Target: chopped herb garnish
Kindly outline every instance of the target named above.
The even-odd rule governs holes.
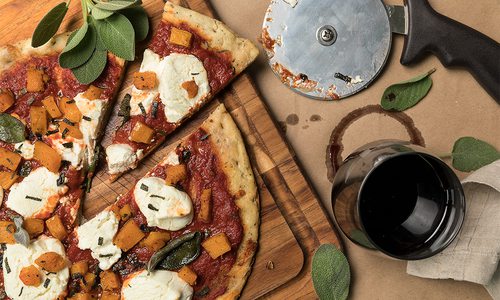
[[[5,259],[4,265],[6,269],[7,274],[9,274],[11,271],[11,269],[9,265],[7,257]]]
[[[163,200],[165,200],[165,197],[159,195],[153,194],[149,196],[152,198],[159,198]]]
[[[73,146],[73,142],[65,142],[67,143],[63,143],[62,146],[66,148],[72,148]]]
[[[126,94],[123,99],[120,105],[120,110],[119,108],[118,116],[123,117],[125,117],[127,120],[130,116],[130,104],[131,96],[130,94]]]
[[[112,254],[99,254],[99,257],[103,258],[107,257],[111,257],[114,255]]]
[[[23,88],[19,91],[19,95],[21,96],[26,94],[27,92],[27,88]]]
[[[37,133],[36,135],[35,133],[36,138],[40,141],[43,141],[43,137],[42,134]]]
[[[139,226],[141,231],[144,232],[149,232],[149,229],[147,225],[146,224],[142,224]]]
[[[152,205],[153,204],[148,204],[148,208],[154,211],[158,211],[160,210]]]
[[[31,196],[27,195],[26,194],[25,198],[28,199],[41,202],[43,200],[40,198]]]
[[[60,173],[56,183],[57,183],[57,186],[60,186],[64,184],[65,182],[65,175],[64,173]]]
[[[22,177],[26,177],[30,174],[32,169],[31,167],[31,163],[30,161],[26,161],[26,162],[22,164],[18,171],[18,175]]]
[[[69,131],[69,129],[67,128],[65,128],[62,133],[62,138],[65,139],[66,135]]]
[[[5,251],[7,248],[5,243],[1,243],[0,246],[3,251]]]
[[[63,93],[62,90],[59,90],[57,94],[58,97],[63,97]]]
[[[103,245],[103,237],[99,237],[98,240],[98,245],[101,246]]]
[[[71,121],[66,118],[64,118],[63,121],[64,122],[69,125],[72,126],[76,125],[75,124],[75,123]]]
[[[200,140],[203,141],[209,138],[210,136],[211,135],[207,133],[205,134],[202,136],[201,136]]]
[[[47,131],[46,136],[49,136],[58,132],[59,132],[59,129],[57,129],[53,130]]]
[[[32,96],[27,100],[27,104],[30,106],[34,103],[35,99],[36,98]]]
[[[143,104],[142,103],[141,101],[138,105],[143,115],[146,116],[147,114],[147,113]]]
[[[50,282],[50,280],[51,279],[47,278],[44,283],[43,285],[45,289],[46,288],[47,288]]]
[[[158,110],[159,103],[158,101],[154,101],[152,105],[152,114],[153,118],[156,118]]]
[[[210,289],[210,288],[206,286],[204,287],[199,291],[195,293],[195,296],[198,297],[203,297],[207,295],[209,293]]]
[[[141,184],[140,189],[141,189],[147,192],[149,189],[149,187],[147,185],[143,184]]]
[[[77,102],[73,99],[66,101],[67,104],[71,104]]]
[[[24,287],[21,287],[20,293],[19,293],[18,297],[20,297],[22,295]]]
[[[89,117],[84,115],[82,117],[83,120],[89,121],[93,120]]]
[[[196,73],[191,73],[192,77],[193,76],[201,74],[198,72]]]
[[[186,149],[184,150],[182,150],[182,160],[183,162],[187,162],[189,159],[191,155],[191,154],[190,150]]]
[[[47,271],[46,276],[53,274],[54,274],[54,275],[58,273],[54,272],[48,272]]]

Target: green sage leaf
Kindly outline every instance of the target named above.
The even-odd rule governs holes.
[[[79,44],[69,51],[61,53],[59,57],[59,64],[64,68],[70,68],[70,69],[78,67],[86,63],[90,59],[93,54],[96,44],[97,33],[94,25],[90,24],[87,29],[85,35]],[[77,38],[78,32],[71,41],[71,42]]]
[[[114,13],[113,11],[101,9],[96,7],[93,7],[91,11],[92,16],[97,20],[101,20],[106,18],[110,16]]]
[[[135,36],[134,29],[130,21],[124,16],[120,14],[114,14],[111,16],[102,20],[96,20],[96,24],[98,32],[101,37],[102,41],[108,50],[119,57],[129,61],[134,60],[135,54]]]
[[[111,11],[116,11],[121,10],[134,5],[141,2],[135,1],[129,1],[117,0],[115,1],[96,1],[95,7],[99,9]]]
[[[191,240],[186,241],[176,248],[174,249],[160,262],[159,267],[160,269],[171,270],[175,270],[180,268],[183,266],[188,264],[196,259],[200,255],[201,251],[201,240],[202,236],[200,232],[196,232],[194,236]]]
[[[83,84],[89,84],[96,80],[100,76],[104,69],[106,65],[107,61],[107,51],[103,50],[98,50],[96,49],[90,58],[86,63],[81,66],[72,69],[72,72],[79,82]]]
[[[50,10],[42,19],[37,26],[33,34],[31,43],[32,47],[38,47],[43,45],[49,41],[55,34],[59,28],[68,10],[67,4],[64,1]]]
[[[314,255],[312,263],[312,278],[314,287],[320,300],[342,300],[347,299],[349,293],[350,279],[350,269],[349,264],[344,254],[333,245],[331,244],[324,244],[318,248]]]
[[[474,171],[499,159],[500,159],[500,152],[491,145],[481,140],[470,137],[462,137],[455,142],[452,153],[452,166],[459,171],[468,172]]]
[[[142,6],[134,6],[120,11],[120,13],[124,15],[132,23],[135,33],[135,37],[136,41],[143,41],[147,37],[149,30],[149,21],[148,16],[146,12]]]
[[[167,245],[153,254],[148,263],[147,266],[148,273],[152,271],[156,268],[158,264],[162,263],[165,258],[171,253],[185,243],[194,240],[197,244],[198,248],[199,248],[201,241],[201,232],[192,232],[183,235],[167,243]],[[186,260],[190,262],[195,259],[199,254],[200,249],[198,249],[198,254],[191,255],[192,260]]]
[[[26,247],[28,247],[30,243],[30,238],[28,232],[22,227],[23,223],[23,218],[19,216],[16,216],[12,218],[15,225],[15,231],[13,235],[16,242]]]
[[[433,69],[428,72],[420,75],[409,80],[398,83],[390,86],[385,90],[381,100],[381,106],[386,110],[399,111],[403,111],[412,107],[422,100],[428,93],[433,83],[430,76],[437,69]]]
[[[88,30],[89,26],[87,22],[84,22],[82,26],[77,30],[72,33],[68,39],[67,43],[65,47],[62,52],[68,52],[70,51],[80,44],[86,35]]]
[[[4,113],[0,113],[0,140],[9,143],[17,143],[21,142],[25,140],[25,125],[21,121],[14,117],[8,114]]]

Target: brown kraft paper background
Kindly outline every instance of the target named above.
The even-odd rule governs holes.
[[[328,178],[326,161],[328,144],[334,128],[349,114],[363,114],[356,120],[349,123],[343,132],[341,159],[358,147],[373,140],[391,138],[416,141],[423,144],[437,155],[451,152],[454,141],[463,136],[472,136],[488,142],[500,150],[500,107],[465,70],[444,68],[436,57],[431,56],[410,67],[404,67],[399,63],[404,37],[395,35],[393,39],[391,54],[382,74],[367,90],[341,101],[325,102],[307,99],[294,93],[284,86],[268,67],[266,58],[261,46],[261,54],[256,63],[250,67],[250,74],[275,117],[286,130],[286,137],[294,149],[307,176],[331,215],[330,200],[331,183]],[[406,275],[406,262],[389,259],[360,248],[345,240],[347,254],[352,268],[353,275],[350,299],[491,299],[482,286],[474,284],[449,280],[437,280],[423,279]],[[439,12],[476,29],[500,42],[500,0],[430,0],[431,5]],[[384,89],[391,84],[414,77],[435,67],[437,71],[432,75],[434,84],[428,96],[416,106],[400,114],[388,114],[381,112],[377,107]],[[240,34],[256,43],[269,0],[248,1],[238,0],[211,0],[219,18]],[[386,0],[387,4],[402,4],[402,1]],[[461,179],[467,174],[459,173]]]

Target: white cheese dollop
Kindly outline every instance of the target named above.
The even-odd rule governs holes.
[[[166,184],[164,179],[156,177],[147,177],[138,181],[134,189],[134,198],[139,208],[146,218],[148,225],[158,227],[162,229],[175,231],[183,228],[189,224],[193,218],[193,206],[190,198],[186,193]]]
[[[130,145],[124,144],[110,144],[106,149],[106,157],[110,174],[117,174],[128,170],[134,167],[138,158],[136,153]],[[142,152],[138,153],[142,155]]]
[[[83,135],[83,140],[87,146],[87,155],[89,164],[92,162],[94,154],[94,150],[98,133],[98,128],[102,118],[105,105],[105,101],[100,99],[90,100],[84,97],[84,93],[78,93],[74,98],[75,101],[78,108],[84,117],[79,124],[80,130]]]
[[[179,165],[180,163],[179,158],[176,152],[174,151],[173,151],[169,153],[166,158],[162,161],[161,165],[165,166],[166,165]]]
[[[135,300],[139,299],[158,300],[166,300],[175,299],[177,300],[192,299],[193,293],[193,288],[187,283],[180,278],[176,272],[168,271],[161,271],[159,270],[151,272],[148,276],[148,271],[144,270],[132,274],[123,282],[121,294],[121,300]]]
[[[57,185],[58,175],[49,171],[46,167],[39,167],[31,172],[24,180],[19,183],[15,183],[11,188],[6,203],[7,207],[17,212],[25,218],[35,217],[44,219],[49,217],[57,205],[61,196],[68,191],[68,187],[64,185],[59,186]]]
[[[23,157],[23,158],[28,160],[33,158],[34,150],[34,146],[30,141],[26,140],[26,141],[14,144],[14,148],[22,153],[19,154]]]
[[[207,73],[201,61],[193,55],[181,54],[175,53],[163,58],[147,48],[144,53],[143,60],[141,65],[140,72],[150,71],[155,73],[159,83],[154,89],[148,90],[140,90],[133,87],[132,89],[130,105],[131,107],[131,115],[138,115],[143,114],[138,103],[142,103],[147,113],[151,110],[152,102],[159,96],[165,108],[165,115],[168,122],[174,123],[179,121],[189,113],[190,109],[198,104],[201,100],[207,96],[210,91]],[[181,86],[183,82],[195,80],[198,87],[198,94],[193,98],[189,98],[186,90]]]
[[[54,238],[45,236],[41,236],[30,244],[27,248],[20,244],[6,245],[6,249],[3,256],[3,274],[5,286],[5,291],[8,297],[12,299],[28,300],[37,299],[57,299],[59,295],[66,291],[67,285],[69,278],[69,270],[68,266],[56,273],[50,273],[43,270],[34,262],[39,256],[47,252],[55,252],[66,258],[65,250],[60,241]],[[19,276],[21,269],[32,264],[40,270],[41,284],[37,287],[24,285]],[[10,272],[6,269],[6,264],[9,264]],[[48,283],[45,288],[44,284],[48,278]]]
[[[92,257],[99,261],[99,268],[103,270],[109,269],[121,256],[121,249],[113,244],[113,239],[118,230],[119,221],[115,214],[111,211],[105,210],[100,213],[93,218],[77,228],[78,246],[81,250],[90,249]]]
[[[83,167],[82,163],[85,153],[86,146],[83,140],[74,138],[70,136],[66,136],[63,140],[62,134],[59,132],[48,136],[48,138],[57,151],[61,156],[62,160],[70,162],[72,166],[79,170]],[[62,145],[64,144],[71,145],[71,147]],[[72,144],[66,144],[70,142]]]

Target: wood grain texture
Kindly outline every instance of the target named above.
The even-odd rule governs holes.
[[[249,77],[243,73],[224,92],[167,139],[163,147],[146,159],[139,168],[122,176],[115,183],[110,183],[102,165],[94,180],[91,193],[87,195],[83,209],[84,217],[89,218],[114,201],[118,196],[127,192],[133,184],[177,145],[177,141],[193,132],[219,103],[224,103],[236,122],[243,134],[258,183],[261,202],[261,221],[259,246],[252,273],[242,295],[242,299],[254,299],[259,297],[278,299],[314,298],[315,294],[310,276],[312,254],[323,243],[333,243],[340,247],[339,239],[325,215],[315,194],[301,172],[295,159],[295,155],[286,143],[271,116],[266,105],[258,95]],[[30,1],[2,0],[0,4],[0,44],[12,43],[18,40],[30,37],[37,23],[48,9],[60,2],[60,0]],[[60,31],[72,30],[79,25],[81,17],[79,1],[73,1]],[[131,83],[130,74],[137,70],[142,59],[141,54],[147,44],[143,43],[138,48],[136,61],[129,65],[119,100],[130,90]],[[163,1],[147,1],[143,3],[151,18],[151,24],[153,28],[158,24],[162,13]],[[213,16],[213,12],[204,0],[181,0],[180,3],[205,14]],[[103,146],[108,145],[120,119],[116,114],[119,107],[115,107],[102,142]]]

